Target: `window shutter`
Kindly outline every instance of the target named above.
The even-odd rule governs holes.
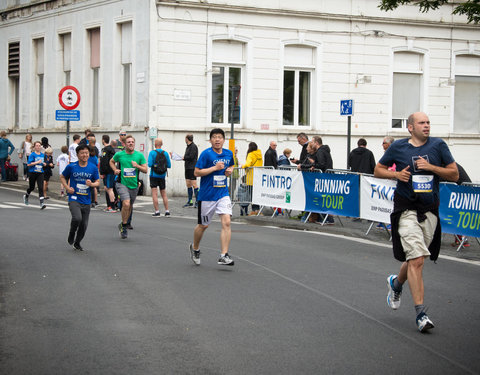
[[[19,42],[9,43],[9,51],[8,72],[8,76],[11,77],[15,78],[16,77],[20,77],[20,44]]]

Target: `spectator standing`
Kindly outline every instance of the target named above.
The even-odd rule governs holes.
[[[1,131],[0,134],[0,158],[1,178],[2,182],[6,181],[6,175],[5,164],[7,160],[8,156],[12,154],[15,149],[14,145],[13,145],[9,139],[7,139],[7,134],[5,131]]]
[[[273,166],[275,170],[278,166],[278,158],[276,149],[277,147],[277,142],[275,141],[270,141],[270,144],[268,149],[265,153],[264,158],[264,166]]]
[[[360,138],[357,142],[358,147],[351,151],[349,155],[348,165],[350,166],[352,172],[364,173],[365,174],[373,174],[375,167],[375,159],[373,154],[370,150],[366,148],[367,142],[364,138]]]
[[[45,150],[44,163],[44,187],[45,199],[49,199],[49,198],[46,194],[48,190],[49,181],[53,173],[52,170],[54,167],[53,154],[53,150],[50,146]]]
[[[76,149],[78,146],[80,142],[80,135],[76,134],[74,135],[73,136],[73,143],[70,145],[68,150],[69,154],[69,162],[72,163],[78,161],[78,159]]]
[[[246,169],[246,184],[249,188],[250,202],[252,197],[253,183],[253,179],[254,171],[252,167],[259,167],[263,165],[262,153],[258,148],[257,144],[254,142],[250,142],[248,147],[247,154],[246,163],[241,167]],[[252,204],[252,211],[249,215],[254,215],[258,214],[259,206],[255,204]]]
[[[122,217],[122,221],[118,226],[121,239],[125,239],[128,237],[127,230],[128,220],[132,211],[132,207],[138,192],[139,183],[138,178],[139,171],[146,173],[148,172],[147,162],[143,154],[135,150],[135,138],[130,135],[126,137],[125,150],[124,150],[115,154],[110,161],[110,166],[116,175],[119,175],[120,179],[116,183],[116,189],[122,202],[122,208],[121,213]],[[117,168],[115,162],[119,162],[121,168]]]
[[[102,135],[102,140],[103,148],[101,152],[101,156],[100,160],[99,169],[100,176],[103,180],[105,190],[105,194],[107,205],[105,212],[116,212],[115,201],[114,185],[115,181],[115,176],[110,166],[110,160],[116,152],[114,148],[110,143],[110,137],[107,135]]]
[[[92,131],[88,128],[84,130],[84,138],[81,139],[79,144],[89,145],[88,144],[88,136],[91,132]]]
[[[61,176],[65,168],[69,163],[69,158],[67,145],[66,147],[65,145],[61,147],[61,151],[62,153],[57,157],[56,162],[59,169],[59,175]],[[62,184],[61,187],[61,197],[64,197],[64,188]]]
[[[333,161],[331,155],[330,149],[328,145],[323,145],[322,137],[318,136],[313,136],[313,140],[315,152],[314,164],[314,168],[322,170],[324,172],[329,169],[333,169]]]
[[[292,162],[298,165],[302,163],[308,155],[307,148],[309,142],[308,137],[305,133],[302,132],[297,135],[297,139],[298,143],[302,146],[302,150],[299,159],[292,159]]]
[[[386,136],[383,140],[382,145],[384,152],[387,150],[394,141],[394,138],[390,136]],[[387,169],[394,171],[396,170],[396,165],[394,164]]]
[[[22,160],[23,166],[23,178],[25,181],[28,180],[28,168],[27,166],[28,158],[32,151],[32,136],[29,132],[25,135],[25,139],[22,143],[18,151],[19,158]]]
[[[47,137],[42,137],[41,139],[42,153],[44,153],[47,148],[52,147],[49,145],[49,141]]]
[[[159,188],[165,211],[165,218],[170,216],[167,193],[166,192],[166,177],[168,168],[171,168],[171,161],[168,153],[162,149],[163,143],[162,139],[158,138],[154,142],[155,149],[150,152],[148,158],[148,167],[150,167],[150,185],[154,209],[155,210],[151,217],[160,217],[158,198],[158,192],[157,188]]]
[[[186,148],[183,158],[185,165],[185,178],[188,198],[187,203],[182,207],[189,207],[194,206],[193,200],[193,196],[195,196],[195,207],[197,207],[197,201],[198,191],[197,180],[194,174],[195,167],[198,157],[198,148],[193,141],[193,134],[187,134],[185,138]]]
[[[285,148],[282,155],[279,156],[277,166],[283,166],[281,165],[289,166],[291,165],[290,160],[290,156],[292,152],[292,150],[288,148]]]
[[[42,152],[42,145],[40,141],[35,141],[33,146],[33,150],[29,157],[27,166],[29,167],[29,186],[27,189],[26,193],[23,197],[25,206],[29,204],[29,194],[33,191],[35,187],[36,182],[39,194],[40,208],[44,209],[46,206],[44,202],[44,193],[43,189],[44,175],[44,164],[45,166],[44,157],[45,156]]]
[[[415,112],[408,117],[407,124],[411,137],[394,142],[387,150],[375,167],[375,176],[381,178],[397,178],[397,185],[394,196],[394,208],[391,217],[393,253],[396,259],[402,262],[399,275],[390,275],[387,279],[388,290],[387,303],[394,310],[399,308],[401,300],[402,288],[407,279],[416,311],[416,324],[419,331],[424,332],[434,327],[433,323],[426,314],[426,308],[424,304],[424,284],[422,275],[425,257],[429,257],[433,261],[437,260],[441,244],[441,228],[438,214],[439,198],[439,178],[449,181],[457,181],[459,177],[457,166],[446,143],[442,139],[430,137],[430,121],[427,115],[421,112]],[[394,162],[397,167],[397,171],[387,170]]]

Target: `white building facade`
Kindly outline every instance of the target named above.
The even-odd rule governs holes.
[[[378,10],[378,0],[326,1],[303,0],[295,2],[266,0],[258,2],[248,0],[110,1],[71,0],[67,1],[9,1],[0,12],[0,72],[0,88],[4,99],[0,103],[0,128],[10,129],[10,139],[18,146],[27,130],[38,136],[45,134],[59,147],[65,143],[65,122],[55,121],[55,110],[59,109],[58,92],[67,84],[77,87],[81,94],[81,121],[71,122],[72,134],[90,128],[97,134],[115,135],[122,128],[136,136],[138,149],[148,152],[156,129],[167,150],[183,154],[185,133],[193,133],[200,150],[208,146],[208,132],[216,126],[225,129],[228,136],[233,121],[240,162],[244,161],[248,142],[255,141],[264,153],[270,140],[277,140],[279,154],[286,147],[292,148],[297,156],[300,150],[295,137],[300,132],[320,136],[331,147],[335,168],[346,168],[347,118],[340,115],[340,99],[353,99],[352,149],[360,137],[366,138],[377,159],[382,155],[381,141],[386,134],[398,138],[407,136],[406,119],[410,113],[421,110],[430,115],[433,136],[442,137],[473,180],[480,181],[480,172],[475,166],[475,156],[480,150],[480,30],[478,26],[468,25],[463,17],[452,16],[450,4],[430,13],[419,13],[417,7],[405,6],[389,14]],[[183,164],[176,162],[166,185],[174,192],[183,193]],[[15,70],[16,55],[19,59],[18,74]]]

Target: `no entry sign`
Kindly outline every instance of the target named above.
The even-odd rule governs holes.
[[[65,86],[60,90],[59,95],[59,102],[62,107],[67,110],[72,110],[76,108],[79,104],[80,102],[80,94],[78,90],[73,86]]]

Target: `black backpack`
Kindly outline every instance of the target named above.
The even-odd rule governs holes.
[[[167,172],[167,159],[165,155],[165,151],[159,152],[155,149],[156,155],[155,162],[153,166],[152,167],[153,172],[156,174],[161,175]]]
[[[99,169],[100,174],[104,175],[109,174],[113,174],[113,170],[111,168],[109,163],[111,158],[112,158],[115,153],[115,150],[110,146],[106,146],[102,151],[102,155],[100,159],[100,171]]]

